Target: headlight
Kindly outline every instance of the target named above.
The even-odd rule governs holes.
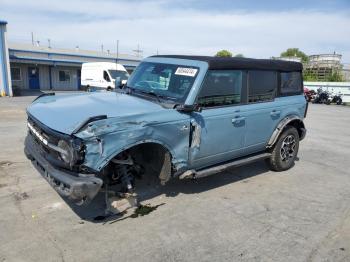
[[[73,160],[73,151],[69,144],[64,140],[59,140],[58,145],[59,148],[62,149],[59,153],[62,160],[67,164],[71,164]]]

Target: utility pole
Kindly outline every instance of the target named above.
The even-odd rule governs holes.
[[[48,40],[48,48],[51,48],[51,40],[50,39],[46,39]]]
[[[102,43],[101,47],[101,51],[103,54],[104,50],[104,47]]]
[[[137,47],[138,48],[132,51],[135,52],[137,57],[141,57],[141,55],[143,52],[143,50],[141,50],[139,45],[138,43]]]
[[[34,34],[35,33],[31,32],[31,38],[33,47],[34,45]]]
[[[119,40],[117,40],[117,56],[116,61],[118,64],[119,54]]]

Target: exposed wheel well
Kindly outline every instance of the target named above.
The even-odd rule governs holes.
[[[110,162],[109,166],[117,167],[122,164],[115,163],[121,159],[126,159],[131,157],[134,166],[139,166],[142,174],[134,174],[138,176],[158,177],[161,184],[165,184],[170,178],[172,173],[172,157],[170,152],[162,145],[157,143],[151,142],[139,144],[125,150],[116,155]]]

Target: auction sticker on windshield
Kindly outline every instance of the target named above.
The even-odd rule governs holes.
[[[192,68],[188,68],[178,67],[175,73],[177,75],[181,75],[193,77],[195,76],[198,70],[199,69]]]

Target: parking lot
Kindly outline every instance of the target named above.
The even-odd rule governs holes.
[[[37,172],[23,154],[23,144],[26,133],[26,119],[25,108],[35,97],[0,98],[0,261],[299,261],[350,261],[350,107],[344,106],[310,104],[307,118],[305,122],[308,132],[299,149],[299,159],[291,170],[279,173],[269,171],[263,161],[196,181],[173,181],[166,186],[152,189],[152,197],[144,200],[143,204],[159,207],[145,216],[98,219],[103,213],[103,196],[99,198],[86,208],[71,206],[61,198]]]

